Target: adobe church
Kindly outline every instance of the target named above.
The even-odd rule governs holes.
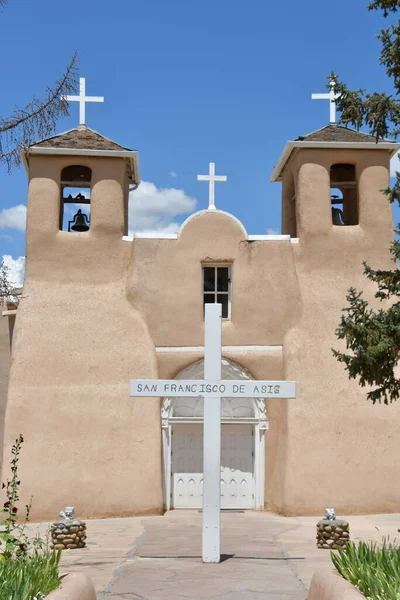
[[[129,379],[198,379],[203,377],[204,304],[222,303],[222,379],[288,380],[297,382],[297,399],[223,398],[222,407],[221,508],[267,510],[288,515],[321,515],[328,505],[340,514],[398,512],[400,500],[400,467],[399,406],[374,406],[366,400],[366,391],[349,379],[342,365],[333,358],[331,347],[341,347],[334,334],[349,286],[360,288],[371,299],[375,289],[363,275],[362,260],[366,260],[375,268],[394,268],[388,249],[393,235],[392,208],[381,191],[389,182],[389,162],[400,146],[331,123],[309,135],[287,142],[270,178],[282,184],[282,235],[251,235],[236,217],[211,206],[188,217],[177,234],[138,234],[128,237],[128,193],[140,184],[138,152],[123,147],[84,125],[34,144],[23,154],[29,181],[25,283],[15,320],[4,434],[4,470],[8,467],[11,445],[20,432],[25,438],[20,471],[23,501],[33,495],[33,519],[54,519],[65,505],[73,505],[81,518],[155,514],[172,509],[202,507],[202,436],[203,400],[196,398],[134,398],[129,396]]]

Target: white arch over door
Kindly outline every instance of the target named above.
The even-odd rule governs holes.
[[[245,424],[253,426],[254,444],[254,508],[261,511],[264,507],[265,455],[265,432],[269,425],[265,402],[264,398],[223,398],[221,410],[222,424]],[[203,400],[199,398],[175,398],[165,397],[162,403],[162,408],[161,412],[163,445],[164,503],[167,511],[171,509],[171,469],[172,429],[175,423],[203,423]],[[222,372],[221,379],[254,379],[247,371],[232,361],[223,357],[221,368]],[[183,370],[175,379],[204,379],[204,362],[202,358]]]

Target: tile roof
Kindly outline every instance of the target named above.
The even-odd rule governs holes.
[[[304,136],[300,136],[294,141],[336,142],[351,142],[376,143],[376,138],[369,134],[364,133],[336,124],[330,124],[325,127]],[[380,140],[380,142],[391,142],[394,140]]]
[[[66,132],[41,141],[32,145],[31,147],[44,148],[80,149],[118,151],[132,151],[128,148],[126,148],[101,135],[93,130],[85,126],[80,126]]]

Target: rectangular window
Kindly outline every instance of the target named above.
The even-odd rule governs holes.
[[[229,266],[209,265],[211,266],[203,266],[203,305],[210,303],[220,303],[222,306],[222,319],[229,319],[231,312],[231,267]]]

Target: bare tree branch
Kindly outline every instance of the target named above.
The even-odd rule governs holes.
[[[8,171],[14,166],[18,166],[21,162],[21,150],[38,140],[48,137],[54,133],[58,119],[69,115],[68,108],[68,102],[64,97],[76,91],[77,83],[77,53],[75,52],[61,79],[57,80],[52,88],[47,88],[47,97],[43,100],[34,98],[22,109],[17,107],[10,117],[0,117],[0,163],[7,165]],[[0,0],[0,4],[6,2],[8,0]]]

